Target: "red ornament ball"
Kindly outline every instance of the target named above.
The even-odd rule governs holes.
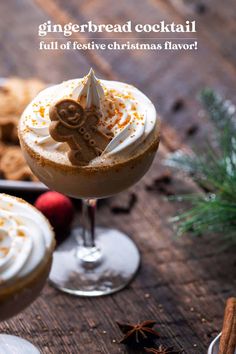
[[[35,207],[39,210],[46,216],[53,228],[59,241],[66,236],[69,230],[74,217],[74,208],[71,200],[67,197],[57,192],[53,191],[48,191],[39,196],[35,202]]]

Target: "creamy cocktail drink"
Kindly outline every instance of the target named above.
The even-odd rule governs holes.
[[[20,123],[19,136],[24,154],[32,170],[38,178],[51,188],[71,196],[85,198],[97,198],[109,196],[124,190],[138,181],[146,172],[152,163],[159,141],[159,133],[160,129],[155,108],[151,102],[143,93],[133,86],[124,83],[113,81],[97,80],[91,70],[89,75],[82,79],[77,79],[64,82],[62,84],[50,87],[42,91],[25,110]],[[109,138],[109,142],[101,153],[92,155],[88,162],[79,161],[74,165],[68,157],[69,146],[66,141],[57,141],[50,135],[50,108],[57,102],[67,98],[71,98],[79,103],[85,109],[95,108],[99,113],[99,120],[96,128]]]
[[[52,254],[55,244],[54,235],[51,227],[46,218],[35,208],[21,199],[4,194],[0,194],[0,321],[11,317],[22,310],[27,306],[37,297],[43,286],[50,270],[52,258]]]
[[[36,299],[43,287],[50,271],[52,260],[52,255],[55,244],[54,234],[50,225],[46,218],[35,208],[21,199],[4,194],[0,194],[0,322],[17,314],[30,304]],[[23,353],[28,347],[31,349],[32,345],[17,337],[0,334],[0,347],[5,353],[4,349],[14,352],[19,342],[19,353]],[[32,353],[39,353],[37,349],[33,349]]]
[[[19,138],[24,155],[35,175],[50,188],[73,197],[82,198],[84,202],[83,215],[83,229],[74,230],[71,237],[61,245],[55,253],[52,271],[50,275],[51,282],[58,288],[72,294],[86,296],[96,296],[112,293],[124,287],[132,278],[139,266],[139,253],[134,243],[124,234],[116,230],[94,228],[95,199],[102,198],[121,192],[135,183],[147,172],[154,158],[159,143],[160,123],[154,105],[142,92],[133,86],[125,83],[115,81],[97,80],[92,69],[84,78],[66,81],[43,90],[28,106],[22,115],[19,127]]]

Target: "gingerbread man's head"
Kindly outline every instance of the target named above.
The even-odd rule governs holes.
[[[86,165],[94,158],[100,155],[104,150],[111,139],[111,137],[106,135],[98,129],[98,125],[100,117],[100,113],[93,109],[86,110],[76,101],[68,98],[68,99],[61,100],[50,108],[49,116],[51,120],[51,123],[49,129],[50,134],[54,140],[68,143],[70,150],[68,154],[69,159],[73,165]]]
[[[77,129],[81,126],[83,125],[85,118],[83,107],[78,103],[75,101],[71,99],[65,99],[58,102],[50,109],[54,110],[50,112],[50,116],[51,120],[57,121],[58,120],[64,126],[71,129]]]

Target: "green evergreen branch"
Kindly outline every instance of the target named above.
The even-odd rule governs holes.
[[[191,205],[191,209],[172,219],[178,224],[178,230],[180,234],[190,231],[194,234],[200,234],[206,232],[222,233],[226,237],[236,242],[236,122],[235,107],[229,100],[224,100],[211,89],[204,89],[200,95],[200,99],[208,115],[215,127],[215,140],[208,141],[204,154],[197,154],[197,152],[190,154],[185,154],[180,151],[171,155],[166,162],[167,165],[177,168],[190,174],[193,178],[207,193],[201,193],[193,195],[178,196],[174,199],[188,201]]]

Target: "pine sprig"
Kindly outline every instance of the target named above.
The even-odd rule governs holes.
[[[177,199],[190,201],[191,209],[172,219],[178,223],[178,229],[180,234],[190,231],[196,234],[200,234],[204,232],[212,232],[221,234],[230,239],[236,242],[236,112],[235,106],[229,101],[223,99],[213,91],[207,88],[201,92],[200,99],[208,115],[215,127],[214,139],[212,139],[208,142],[204,153],[194,152],[190,154],[185,154],[180,151],[171,155],[166,162],[167,165],[177,168],[190,174],[193,178],[207,193],[202,193],[191,195],[178,196]]]

